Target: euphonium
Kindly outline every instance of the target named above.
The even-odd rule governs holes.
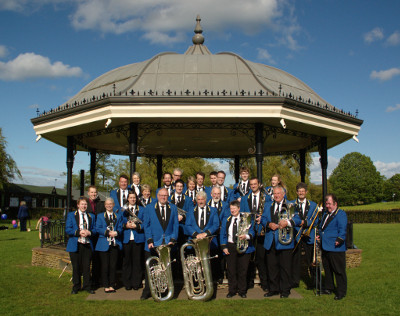
[[[209,252],[210,244],[212,237],[208,237],[201,239],[193,239],[183,245],[180,250],[181,259],[185,288],[187,294],[189,299],[207,301],[213,296],[214,291],[210,259],[218,257],[217,255],[211,258]],[[190,246],[193,247],[195,251],[195,255],[185,255],[185,249]]]
[[[281,244],[286,245],[290,244],[292,242],[293,238],[293,227],[291,227],[287,226],[283,228],[279,228],[278,239]],[[292,216],[291,215],[294,205],[295,204],[290,203],[285,205],[287,205],[288,206],[282,205],[279,215],[279,222],[282,220],[290,220]]]
[[[237,252],[240,254],[245,253],[248,247],[249,241],[246,239],[242,240],[238,237],[242,235],[247,235],[252,223],[251,222],[251,218],[252,214],[250,213],[244,212],[240,212],[240,219],[237,231],[237,240],[236,244]]]
[[[159,257],[152,256],[146,260],[146,269],[148,277],[150,290],[152,296],[154,300],[158,302],[162,301],[166,301],[172,298],[174,294],[174,287],[172,273],[171,269],[170,252],[170,247],[166,245],[161,245],[156,248]]]

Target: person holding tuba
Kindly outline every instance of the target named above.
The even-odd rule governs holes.
[[[250,261],[248,277],[248,288],[254,287],[254,279],[256,275],[256,268],[258,269],[260,281],[260,285],[263,290],[267,291],[269,287],[265,257],[264,239],[265,235],[265,230],[260,223],[255,223],[255,232],[256,236],[254,239],[255,248],[254,261]],[[265,204],[269,197],[261,188],[261,185],[257,177],[254,177],[249,180],[250,192],[241,200],[240,207],[243,212],[249,212],[255,215],[256,220],[262,217]]]
[[[160,188],[157,194],[157,201],[154,202],[146,206],[144,220],[145,244],[145,258],[146,260],[151,257],[151,252],[154,251],[154,248],[162,245],[167,245],[171,246],[175,244],[178,238],[179,226],[177,207],[173,204],[168,202],[168,190],[165,188]],[[145,287],[142,292],[141,299],[144,300],[151,296],[148,274],[146,272]]]
[[[142,287],[143,273],[144,275],[143,264],[144,258],[143,254],[144,250],[144,242],[145,240],[143,227],[144,215],[144,207],[140,206],[138,198],[135,191],[130,191],[128,194],[128,203],[124,206],[125,210],[123,213],[123,252],[122,273],[123,283],[126,290],[137,290]]]
[[[223,220],[220,231],[220,244],[226,258],[228,279],[228,286],[229,290],[226,297],[231,298],[238,293],[240,297],[245,298],[247,297],[247,272],[251,254],[255,249],[251,241],[254,236],[254,224],[251,220],[249,226],[247,226],[247,216],[243,215],[251,213],[240,213],[240,201],[235,200],[230,203],[231,216]],[[238,244],[246,244],[247,248],[243,249],[238,246]]]
[[[97,216],[96,226],[96,230],[99,235],[99,238],[95,250],[99,252],[99,254],[101,265],[101,276],[105,293],[112,293],[116,292],[115,288],[116,284],[116,273],[119,250],[122,250],[122,244],[121,240],[122,230],[122,212],[117,213],[113,211],[114,205],[114,201],[112,197],[105,199],[105,206],[106,212],[102,213]]]
[[[269,292],[263,296],[268,297],[278,295],[282,298],[286,298],[290,295],[291,283],[291,267],[292,251],[294,247],[293,226],[300,225],[301,221],[298,215],[291,217],[290,210],[291,208],[289,203],[284,197],[285,193],[283,187],[279,185],[274,188],[274,201],[265,205],[263,214],[261,218],[261,224],[265,228],[264,247],[266,250],[267,270],[270,288]]]
[[[315,277],[316,269],[312,265],[313,261],[313,257],[315,234],[315,227],[318,226],[318,215],[319,209],[316,203],[307,199],[306,197],[307,193],[307,184],[301,182],[296,185],[297,198],[295,201],[295,214],[298,214],[301,220],[301,224],[300,227],[294,227],[295,242],[296,244],[292,256],[292,288],[296,288],[299,287],[301,267],[301,253],[304,249],[307,266],[309,270],[311,278],[311,283],[306,287],[311,290],[315,284]]]
[[[325,273],[325,288],[322,292],[322,294],[331,294],[334,289],[334,281],[333,276],[335,276],[337,288],[336,296],[333,298],[336,300],[341,300],[346,296],[347,290],[346,259],[345,253],[346,249],[347,217],[346,213],[342,210],[338,208],[338,200],[334,194],[328,194],[325,199],[325,203],[326,209],[322,215],[322,218],[320,224],[320,233],[319,237],[321,241],[322,255],[322,261]]]

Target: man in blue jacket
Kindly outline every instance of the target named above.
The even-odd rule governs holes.
[[[82,290],[85,290],[91,294],[95,294],[91,287],[90,265],[92,257],[93,247],[91,237],[94,232],[95,221],[93,216],[89,213],[86,212],[87,208],[87,201],[85,197],[80,197],[77,202],[78,211],[73,212],[68,212],[65,231],[69,237],[66,251],[70,253],[70,257],[73,271],[72,278],[73,286],[71,294],[77,294],[80,289],[81,291],[81,275],[83,275],[83,283]]]
[[[325,201],[326,211],[323,213],[320,225],[320,236],[322,251],[322,260],[325,273],[325,288],[322,292],[322,294],[331,294],[334,289],[334,283],[333,276],[335,276],[337,288],[337,292],[334,298],[336,300],[341,300],[346,296],[347,290],[346,259],[345,253],[346,249],[347,216],[345,212],[338,208],[338,202],[336,196],[333,194],[328,194]]]

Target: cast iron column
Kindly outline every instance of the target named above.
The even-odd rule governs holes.
[[[234,158],[234,168],[235,182],[237,183],[239,182],[240,172],[239,173],[240,169],[240,158],[237,154]]]
[[[136,164],[138,153],[137,154],[138,140],[138,124],[136,123],[130,123],[129,126],[130,130],[129,143],[129,149],[130,169],[130,181],[132,180],[132,176],[133,174],[136,170]]]
[[[162,155],[157,155],[157,174],[158,184],[158,188],[162,187],[161,186],[162,174],[163,171],[162,170]]]
[[[300,150],[300,170],[301,182],[305,182],[306,170],[306,151],[307,150],[304,149]]]
[[[324,208],[325,206],[325,197],[327,194],[327,168],[328,164],[327,153],[327,139],[326,137],[322,137],[320,141],[320,160],[322,172],[322,183],[323,203]]]
[[[72,209],[72,172],[74,161],[74,140],[73,136],[67,136],[67,157],[66,161],[67,167],[67,205],[66,203],[67,212],[70,212]]]
[[[256,149],[255,155],[256,159],[257,171],[257,179],[258,177],[260,183],[262,184],[263,183],[262,179],[263,175],[262,169],[263,157],[263,146],[264,142],[263,135],[263,123],[256,123],[255,126],[255,139],[256,145],[255,143]]]
[[[95,181],[96,163],[96,149],[91,149],[90,152],[90,185],[95,185]]]

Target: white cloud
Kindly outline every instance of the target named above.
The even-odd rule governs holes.
[[[310,181],[313,183],[317,184],[321,184],[322,182],[322,173],[320,161],[319,162],[320,157],[318,156],[313,156],[312,159],[313,159],[313,163],[310,167]],[[341,158],[337,158],[332,156],[328,156],[328,162],[327,175],[328,179],[329,177],[332,172],[337,166]]]
[[[14,60],[6,62],[0,62],[0,80],[9,81],[22,80],[30,78],[42,78],[49,77],[53,78],[60,77],[74,77],[81,76],[83,73],[81,67],[72,67],[59,61],[52,63],[48,57],[46,57],[32,53],[26,53],[18,55]]]
[[[387,70],[375,71],[375,70],[371,72],[370,77],[372,79],[377,79],[381,81],[386,81],[391,79],[395,76],[400,75],[400,68],[392,68]]]
[[[16,182],[22,181],[23,185],[24,184],[43,186],[50,186],[63,187],[66,182],[66,177],[61,175],[61,171],[50,169],[40,168],[32,166],[23,166],[18,168],[20,169],[22,175],[22,179],[16,179]]]
[[[391,106],[387,107],[386,112],[391,112],[395,111],[400,110],[400,104],[395,104],[397,105],[393,107]]]
[[[364,41],[368,43],[371,43],[378,40],[382,40],[384,38],[383,29],[379,27],[377,27],[375,28],[369,32],[364,34]]]
[[[261,60],[265,60],[271,64],[276,64],[276,63],[270,54],[267,50],[268,49],[258,48],[257,49],[258,52],[257,59]]]
[[[396,31],[388,37],[386,41],[387,44],[391,46],[396,46],[400,44],[400,32],[398,31]]]
[[[3,58],[7,56],[8,54],[8,50],[6,46],[2,45],[0,45],[0,58]]]
[[[393,162],[387,163],[379,161],[375,161],[374,164],[378,171],[388,179],[394,175],[398,173],[400,173],[400,162]]]

